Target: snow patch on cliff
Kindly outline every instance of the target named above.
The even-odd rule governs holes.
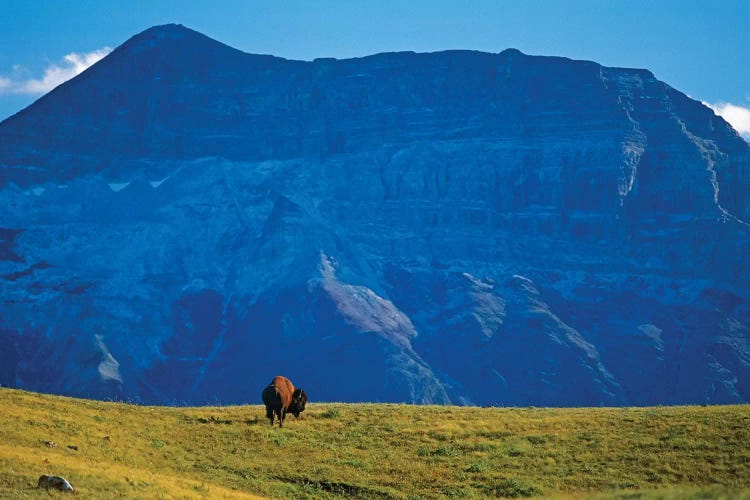
[[[130,182],[122,182],[120,183],[108,183],[108,184],[110,188],[113,192],[119,192],[121,191],[130,185]]]
[[[323,276],[323,288],[334,302],[339,312],[352,324],[362,331],[379,333],[392,339],[414,338],[417,334],[409,318],[394,306],[392,302],[379,296],[367,287],[351,285],[342,283],[336,278],[334,266],[335,261],[321,252],[320,270]]]
[[[102,335],[96,335],[95,338],[96,345],[102,355],[102,359],[98,366],[98,372],[102,382],[114,381],[119,383],[123,382],[119,369],[120,364],[112,355],[105,344]]]

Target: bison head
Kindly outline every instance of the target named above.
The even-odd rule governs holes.
[[[291,404],[289,406],[287,412],[292,413],[295,417],[299,417],[300,413],[305,410],[305,406],[308,400],[307,395],[304,390],[298,388],[293,392]]]

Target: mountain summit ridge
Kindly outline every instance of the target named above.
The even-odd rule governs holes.
[[[352,59],[300,61],[244,53],[180,25],[164,25],[137,34],[91,68],[0,125],[0,384],[41,391],[169,404],[238,403],[256,400],[253,390],[281,371],[300,383],[316,400],[515,405],[632,405],[750,401],[750,377],[750,146],[712,110],[655,78],[648,70],[614,68],[560,57],[528,56],[512,48],[496,54],[473,51],[395,52]]]
[[[196,159],[207,156],[228,156],[232,159],[255,160],[280,154],[246,147],[242,152],[236,144],[225,144],[234,133],[221,125],[230,125],[249,133],[257,133],[261,124],[249,123],[249,109],[255,105],[253,93],[263,92],[270,98],[270,109],[262,110],[283,120],[294,118],[283,113],[303,111],[318,120],[326,118],[316,116],[318,101],[327,93],[316,84],[316,78],[336,67],[342,78],[359,79],[360,92],[371,93],[365,71],[379,71],[380,75],[389,70],[388,61],[402,60],[400,69],[425,82],[436,79],[457,78],[452,73],[457,59],[470,64],[483,79],[465,82],[458,78],[454,90],[465,86],[467,93],[460,97],[470,104],[479,95],[485,102],[498,96],[487,95],[487,87],[505,75],[517,64],[533,67],[547,65],[583,69],[604,79],[604,73],[625,74],[637,79],[654,79],[649,70],[606,68],[589,61],[577,61],[560,57],[528,56],[513,48],[494,54],[476,51],[452,50],[432,53],[394,52],[352,59],[319,59],[309,62],[250,54],[237,50],[181,25],[169,24],[150,28],[132,37],[87,71],[62,85],[25,110],[5,120],[17,123],[12,129],[29,129],[25,137],[0,136],[0,146],[37,140],[38,149],[52,148],[56,154],[69,150],[76,142],[70,138],[49,145],[49,135],[36,133],[41,124],[34,114],[65,121],[70,110],[46,106],[48,102],[78,102],[78,113],[89,118],[93,130],[105,119],[120,127],[118,141],[129,138],[128,151],[111,151],[113,144],[103,144],[95,162],[103,163],[115,157],[132,156],[132,151],[139,151],[141,157]],[[184,135],[181,125],[188,118],[154,124],[157,130],[144,131],[149,121],[184,113],[184,103],[171,101],[172,97],[195,91],[194,87],[199,81],[204,89],[192,99],[203,99],[210,108],[201,118],[209,136],[221,144],[210,145],[199,142],[192,147],[181,144],[176,135]],[[400,89],[389,89],[394,106],[430,106],[430,94],[442,91],[427,84],[420,93],[423,103],[397,99]],[[289,155],[319,153],[318,144],[299,144]],[[154,144],[144,144],[143,135],[148,132],[162,132],[166,135],[153,140]],[[255,88],[262,73],[265,80],[278,84],[281,88]],[[349,106],[362,106],[363,95],[355,95]],[[529,81],[529,89],[534,90],[545,82]],[[10,159],[19,152],[10,150],[3,155]],[[23,182],[23,177],[6,176],[17,182]],[[85,107],[81,93],[92,102]],[[69,90],[74,94],[51,98]],[[524,78],[541,78],[532,72]],[[291,144],[305,142],[297,136]],[[48,155],[44,152],[39,159],[43,161]],[[318,140],[336,140],[327,136]],[[272,140],[290,139],[273,136]],[[533,95],[520,95],[529,100]],[[84,84],[91,80],[91,89]]]

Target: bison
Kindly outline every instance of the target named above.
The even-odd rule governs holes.
[[[269,420],[272,426],[274,422],[274,415],[278,416],[279,427],[283,427],[283,422],[286,414],[291,413],[297,417],[304,411],[307,400],[307,394],[301,389],[295,389],[292,383],[288,378],[281,376],[276,376],[268,386],[262,391],[262,398],[266,408],[266,416]]]

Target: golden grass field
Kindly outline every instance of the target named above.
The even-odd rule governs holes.
[[[750,498],[750,406],[543,409],[539,408],[488,408],[366,404],[312,403],[298,420],[290,416],[284,428],[270,427],[261,405],[221,407],[151,407],[76,399],[0,388],[0,498],[41,498],[73,496],[83,498],[312,498],[344,496],[362,498],[525,497],[604,498]],[[74,486],[74,493],[47,492],[35,486],[41,474],[62,475]]]

